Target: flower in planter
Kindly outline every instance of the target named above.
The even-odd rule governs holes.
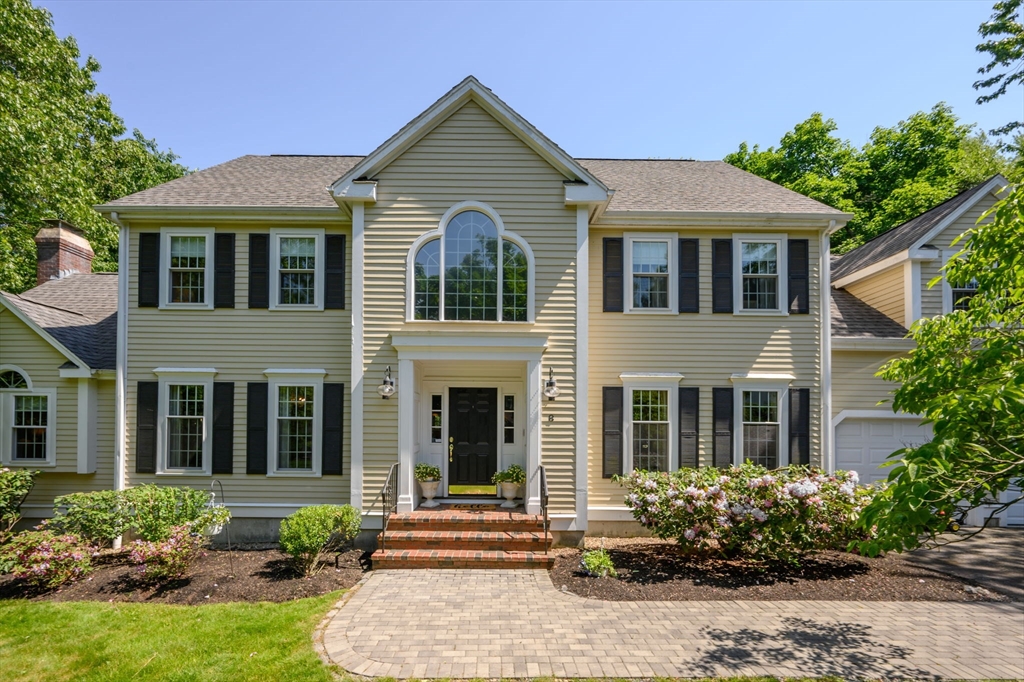
[[[424,482],[435,482],[441,480],[441,472],[440,467],[422,462],[417,464],[414,469],[414,476],[417,481]]]

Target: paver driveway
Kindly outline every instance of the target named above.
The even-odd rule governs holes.
[[[604,602],[562,593],[553,586],[546,570],[392,570],[373,572],[328,618],[317,634],[322,656],[354,674],[402,678],[473,677],[624,677],[733,675],[818,676],[989,679],[1024,678],[1024,605],[1017,603],[743,601],[689,602]]]

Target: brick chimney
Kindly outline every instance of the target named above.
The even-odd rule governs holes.
[[[37,286],[54,279],[60,279],[76,273],[90,273],[94,253],[88,241],[79,229],[62,220],[44,220],[46,226],[41,229],[34,238],[37,245]]]

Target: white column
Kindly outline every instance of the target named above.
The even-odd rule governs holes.
[[[541,463],[541,401],[542,397],[541,392],[542,379],[541,360],[537,357],[527,361],[526,393],[527,397],[527,434],[526,447],[528,479],[526,484],[525,503],[527,514],[540,514],[540,483],[538,467]]]
[[[91,474],[96,472],[96,386],[94,380],[86,378],[78,378],[78,400],[77,448],[77,474]]]
[[[364,283],[364,204],[357,202],[352,204],[351,295],[352,313],[350,403],[351,422],[350,427],[351,470],[350,477],[350,504],[356,508],[362,510],[363,504],[363,380],[364,368],[363,345]]]
[[[589,319],[589,207],[581,204],[577,209],[576,299],[575,408],[575,492],[576,530],[587,530],[588,485],[588,341]]]
[[[412,360],[399,360],[396,383],[398,404],[398,442],[400,467],[399,472],[398,512],[410,512],[416,507],[417,497],[413,473],[414,465],[413,449],[414,437],[414,399],[415,395],[414,364]]]

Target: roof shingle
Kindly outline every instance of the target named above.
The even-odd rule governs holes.
[[[833,337],[887,339],[901,339],[907,335],[907,329],[901,325],[847,291],[832,289],[831,294],[831,332]]]
[[[117,273],[97,273],[93,274],[76,274],[57,280],[52,280],[19,295],[4,294],[8,301],[93,369],[115,369],[116,355],[117,286],[118,278]]]

